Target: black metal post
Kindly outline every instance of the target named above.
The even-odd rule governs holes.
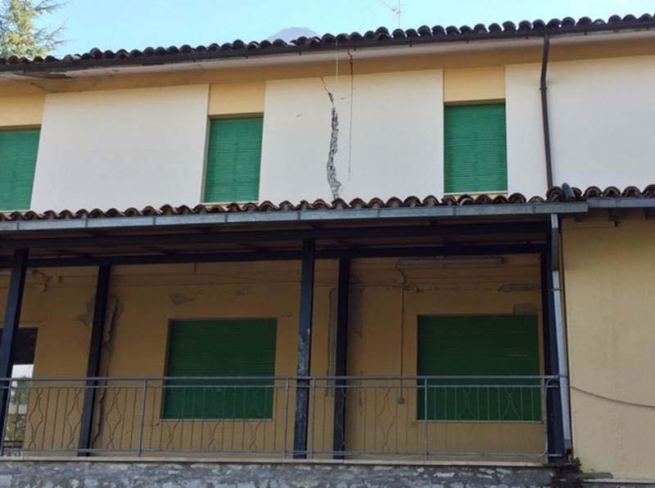
[[[297,368],[296,407],[294,429],[294,442],[293,457],[297,459],[305,459],[307,455],[309,402],[309,378],[311,363],[311,340],[313,305],[315,261],[315,240],[307,240],[303,242],[301,278]]]
[[[550,252],[544,252],[540,254],[541,266],[541,273],[543,332],[544,355],[545,375],[559,376],[558,357],[555,323],[553,313],[551,269]],[[563,418],[559,392],[554,383],[551,388],[547,387],[545,391],[546,421],[549,459],[550,463],[560,463],[566,460],[565,455],[565,447],[563,433]]]
[[[12,373],[16,340],[18,333],[26,274],[28,253],[28,249],[18,249],[14,253],[10,277],[5,314],[2,336],[0,344],[0,377],[2,381],[0,385],[0,454],[3,453],[7,419],[7,411],[10,398],[11,383],[10,379]]]
[[[345,436],[346,420],[346,382],[344,378],[347,373],[347,348],[349,313],[350,258],[340,258],[339,263],[339,271],[336,338],[335,374],[338,378],[335,382],[333,440],[334,459],[343,459],[346,448]]]
[[[107,265],[101,265],[98,271],[95,300],[87,369],[87,378],[97,378],[100,373],[102,343],[107,305],[111,267]],[[87,379],[85,388],[79,440],[78,456],[89,456],[92,445],[93,422],[97,383],[97,379]]]

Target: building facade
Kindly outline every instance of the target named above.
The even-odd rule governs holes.
[[[655,270],[651,249],[655,195],[651,142],[655,137],[655,48],[652,16],[592,21],[588,19],[467,27],[374,32],[283,42],[90,53],[60,59],[0,60],[0,261],[4,325],[0,353],[4,453],[24,457],[175,457],[252,460],[298,459],[388,463],[494,462],[517,466],[576,466],[594,477],[654,482],[655,388],[649,378],[655,336],[649,320],[654,306],[648,283]],[[33,364],[32,379],[10,380],[13,364]]]

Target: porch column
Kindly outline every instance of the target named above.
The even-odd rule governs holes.
[[[303,242],[302,256],[299,325],[298,340],[297,371],[298,380],[296,386],[296,407],[294,429],[294,436],[293,457],[297,459],[305,459],[307,454],[309,400],[309,382],[307,378],[310,374],[311,358],[311,338],[313,306],[315,259],[315,240],[307,240]]]
[[[98,380],[89,378],[97,378],[100,373],[102,343],[106,313],[111,269],[110,265],[101,265],[98,270],[93,318],[87,367],[87,378],[85,387],[79,441],[78,456],[89,456],[92,445],[93,425],[94,409]]]
[[[14,253],[10,277],[5,314],[0,345],[0,379],[10,378],[12,373],[16,340],[19,326],[22,302],[26,275],[28,251],[27,249],[18,249]],[[0,455],[3,451],[7,417],[7,409],[9,402],[11,381],[3,381],[0,385]]]
[[[335,375],[339,378],[347,375],[347,347],[349,310],[350,259],[346,258],[339,259],[338,298],[337,311],[336,344]],[[342,379],[335,380],[334,407],[333,442],[334,459],[343,459],[346,446],[345,440],[346,418],[346,381]]]
[[[572,448],[568,360],[561,291],[560,262],[561,241],[559,216],[554,213],[551,217],[549,249],[542,258],[542,285],[546,287],[543,299],[544,307],[545,339],[544,343],[547,348],[545,357],[546,361],[546,374],[559,376],[558,389],[547,393],[548,425],[548,436],[550,452],[557,455],[550,459],[555,462],[565,462]]]

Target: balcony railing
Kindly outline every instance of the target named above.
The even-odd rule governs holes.
[[[559,387],[559,378],[555,376],[452,377],[265,377],[105,378],[0,380],[1,387],[10,389],[2,454],[27,456],[88,454],[134,456],[189,455],[225,457],[290,457],[301,454],[311,458],[380,458],[433,459],[457,457],[514,459],[543,458],[549,454],[546,415],[547,396]],[[294,431],[297,393],[301,388],[308,390],[307,447],[303,452],[294,451]],[[80,448],[80,435],[85,425],[84,418],[90,419],[90,442]]]

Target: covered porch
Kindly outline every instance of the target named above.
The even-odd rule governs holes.
[[[371,204],[345,208],[249,209],[210,211],[170,209],[150,214],[101,214],[0,222],[0,265],[5,268],[6,295],[0,302],[5,318],[0,353],[2,447],[4,456],[176,456],[229,458],[363,459],[432,460],[457,459],[561,463],[569,461],[570,439],[565,343],[560,302],[558,212],[575,212],[575,203],[488,203],[454,206]],[[12,366],[31,359],[35,368],[31,379],[11,379]]]

